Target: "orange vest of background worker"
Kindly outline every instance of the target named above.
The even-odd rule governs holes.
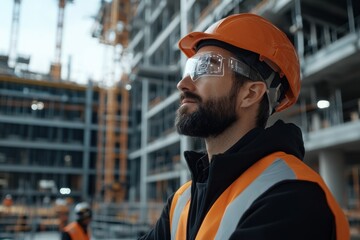
[[[11,195],[9,194],[7,194],[4,199],[3,201],[3,205],[8,208],[12,206],[13,204],[13,200]]]
[[[69,224],[64,228],[62,235],[61,240],[89,240],[90,238],[88,227],[91,221],[92,213],[92,212],[88,203],[84,202],[83,202],[76,205],[75,208],[76,217],[76,221]]]

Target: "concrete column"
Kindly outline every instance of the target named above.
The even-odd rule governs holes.
[[[88,193],[88,189],[90,174],[90,155],[91,141],[90,143],[91,135],[92,110],[93,96],[93,82],[90,80],[88,83],[86,91],[85,115],[85,124],[84,128],[83,145],[83,154],[82,175],[82,197],[85,201],[89,199]]]
[[[345,190],[345,157],[341,151],[331,150],[322,150],[319,155],[319,170],[320,174],[329,188],[332,193],[341,206],[345,206],[344,198]]]
[[[321,121],[320,117],[318,113],[314,113],[311,118],[311,130],[313,131],[317,131],[321,129]]]
[[[180,36],[182,37],[189,33],[188,28],[188,18],[187,14],[188,2],[187,0],[181,0],[180,3]],[[182,72],[185,65],[187,58],[185,55],[186,54],[181,54],[180,58],[181,64],[181,66]]]
[[[148,119],[146,115],[148,111],[148,104],[149,96],[148,98],[149,88],[149,84],[148,79],[142,79],[142,105],[141,140],[141,146],[140,175],[141,173],[140,180],[140,202],[141,208],[140,223],[147,223],[147,212],[148,208],[147,199],[147,193],[148,189],[147,188],[147,184],[148,156],[147,148],[148,138]]]

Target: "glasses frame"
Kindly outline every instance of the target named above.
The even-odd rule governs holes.
[[[199,78],[207,76],[217,76],[219,77],[224,76],[224,67],[225,65],[233,71],[251,80],[259,80],[257,72],[245,63],[233,57],[227,58],[218,53],[210,52],[203,52],[203,53],[195,55],[187,60],[184,69],[182,78],[189,76],[195,83]],[[220,65],[214,67],[214,64]],[[212,66],[215,69],[211,69]]]

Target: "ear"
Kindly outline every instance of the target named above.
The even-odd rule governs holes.
[[[267,87],[265,82],[257,81],[258,82],[248,81],[242,86],[239,96],[241,101],[241,107],[246,108],[250,107],[257,103],[259,103],[262,99],[267,90]]]

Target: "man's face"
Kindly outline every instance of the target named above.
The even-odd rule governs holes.
[[[178,83],[178,88],[181,92],[180,97],[180,106],[177,112],[176,122],[177,131],[181,134],[190,136],[206,138],[211,137],[215,137],[220,134],[233,123],[237,120],[236,107],[237,90],[233,86],[233,73],[224,66],[224,74],[221,76],[203,76],[193,81],[190,76],[186,76]],[[205,46],[199,50],[197,54],[201,54],[205,52],[210,52],[219,53],[226,58],[230,58],[231,54],[225,50],[214,46]]]

